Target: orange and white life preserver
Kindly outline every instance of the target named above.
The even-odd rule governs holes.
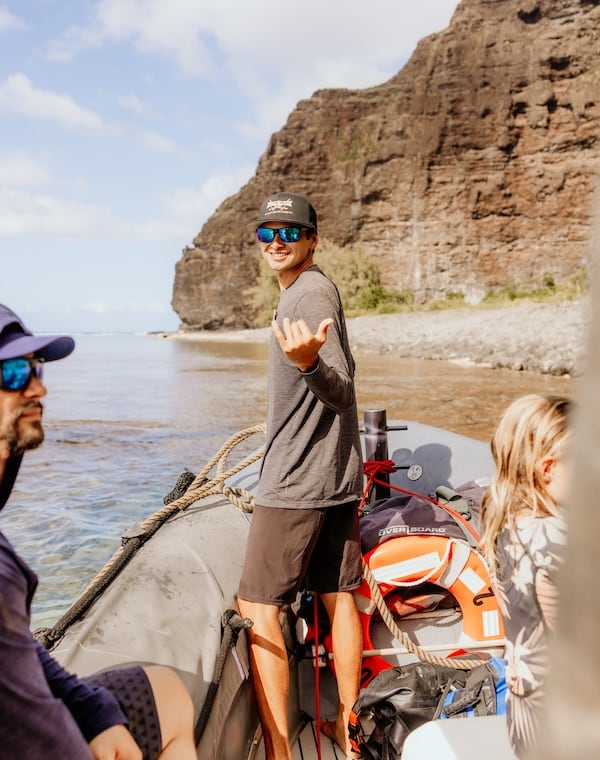
[[[427,582],[442,587],[456,598],[462,614],[462,632],[457,643],[458,647],[502,645],[504,635],[501,614],[491,585],[488,570],[482,557],[467,541],[450,537],[435,535],[415,535],[408,534],[385,541],[378,545],[363,557],[374,575],[384,599],[395,591],[415,587]],[[364,650],[375,650],[371,635],[371,625],[376,606],[367,583],[365,579],[354,594],[362,625]],[[361,684],[362,688],[380,671],[392,667],[391,663],[379,655],[365,657]]]

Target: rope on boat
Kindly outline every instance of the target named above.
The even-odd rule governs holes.
[[[481,659],[463,659],[438,656],[424,650],[412,641],[407,634],[400,629],[385,601],[375,577],[367,563],[363,560],[363,575],[370,589],[372,598],[375,603],[383,621],[391,634],[403,644],[408,651],[417,656],[419,660],[460,669],[469,669],[481,664]],[[359,506],[359,515],[363,514],[362,510],[375,484],[379,484],[400,492],[428,501],[434,504],[440,503],[422,494],[417,493],[396,486],[377,478],[379,474],[389,475],[398,469],[392,459],[365,461],[364,469],[367,480]],[[419,585],[429,580],[440,567],[434,569],[431,573],[415,582],[407,585]]]
[[[251,455],[230,469],[226,469],[227,458],[231,451],[244,440],[255,434],[265,432],[265,424],[259,424],[243,430],[231,436],[221,447],[196,477],[183,495],[152,514],[142,522],[141,526],[123,538],[122,544],[77,599],[52,628],[42,628],[35,631],[34,636],[47,650],[63,637],[68,627],[81,618],[127,564],[137,551],[173,514],[186,509],[194,502],[212,495],[222,494],[244,512],[252,512],[254,500],[252,493],[240,488],[232,488],[225,485],[225,481],[257,461],[262,457],[262,451]],[[206,478],[216,465],[216,474],[212,479]]]
[[[206,727],[215,700],[227,657],[231,649],[236,645],[239,633],[252,627],[253,623],[250,619],[241,617],[236,610],[228,609],[223,613],[221,621],[223,632],[220,646],[216,661],[212,680],[209,685],[202,709],[194,730],[194,737],[196,746],[198,745]]]
[[[363,558],[363,576],[367,582],[373,599],[382,618],[390,633],[403,644],[408,651],[415,655],[422,661],[426,661],[434,664],[453,667],[459,669],[470,669],[482,664],[482,659],[466,659],[450,657],[442,657],[426,651],[413,642],[408,635],[399,628],[390,610],[387,605],[372,571]]]
[[[127,564],[141,546],[176,512],[183,511],[195,502],[212,495],[221,494],[244,512],[252,512],[254,504],[254,496],[244,489],[227,486],[224,482],[263,457],[263,452],[258,452],[248,457],[230,469],[226,469],[227,458],[234,448],[252,435],[265,432],[265,425],[261,423],[238,432],[227,440],[197,475],[183,494],[146,518],[135,532],[124,538],[122,544],[77,599],[52,628],[42,628],[35,631],[34,636],[47,650],[62,638],[68,628],[85,614],[97,597],[101,595]],[[440,657],[422,649],[400,630],[385,602],[373,573],[363,559],[363,575],[369,586],[373,598],[384,622],[392,635],[404,644],[405,648],[421,660],[462,669],[468,669],[482,663],[481,660],[474,660]],[[382,463],[366,462],[365,468],[370,480],[374,479],[375,472],[380,472]],[[216,475],[208,480],[209,474],[216,467]]]

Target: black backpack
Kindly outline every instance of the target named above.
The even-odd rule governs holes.
[[[504,711],[504,703],[499,708],[496,690],[505,688],[503,666],[503,661],[495,659],[486,661],[470,670],[462,670],[427,662],[418,662],[381,671],[360,693],[351,713],[349,728],[353,749],[371,760],[396,760],[400,758],[404,741],[410,732],[428,721],[442,717],[449,718],[497,714]]]

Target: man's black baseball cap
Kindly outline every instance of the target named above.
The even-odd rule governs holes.
[[[300,194],[280,192],[272,195],[264,200],[260,208],[258,218],[250,222],[249,226],[257,228],[266,222],[273,221],[295,224],[317,231],[317,212],[305,196]]]

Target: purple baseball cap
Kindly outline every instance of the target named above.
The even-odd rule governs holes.
[[[73,351],[75,344],[73,338],[66,336],[49,335],[35,336],[27,329],[17,315],[5,305],[0,304],[0,361],[24,356],[31,353],[45,361],[52,361],[64,358]]]

